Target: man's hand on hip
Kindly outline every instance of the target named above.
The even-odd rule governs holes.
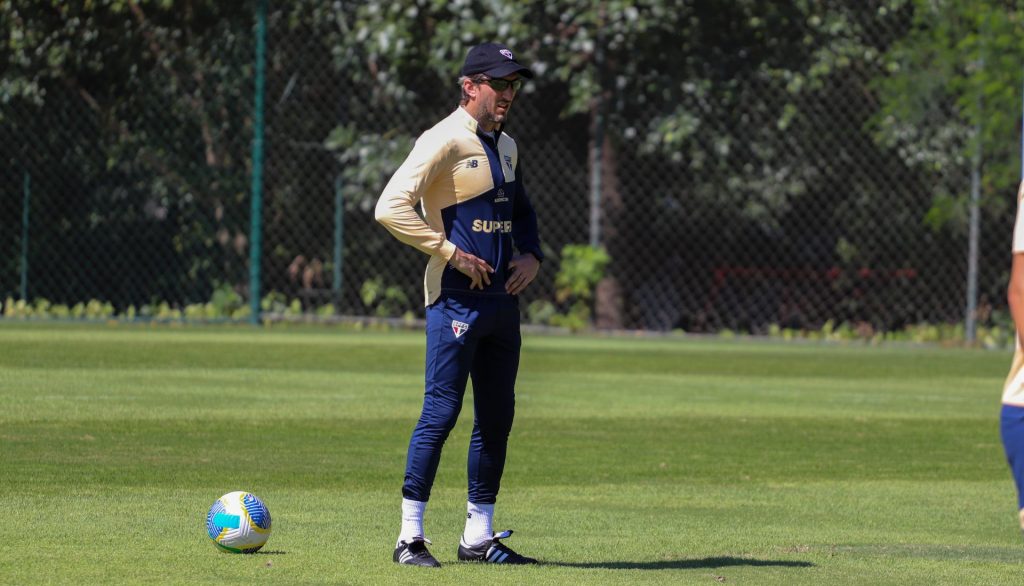
[[[532,254],[528,253],[516,256],[509,262],[509,271],[510,275],[506,283],[506,290],[509,294],[516,295],[523,291],[535,278],[539,270],[540,264],[539,260]]]
[[[467,276],[471,279],[470,289],[478,288],[482,290],[484,286],[491,284],[489,274],[494,272],[494,269],[482,259],[457,248],[455,252],[448,262],[459,271]]]

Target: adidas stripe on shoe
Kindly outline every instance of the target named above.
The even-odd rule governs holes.
[[[430,554],[426,547],[427,540],[423,539],[414,539],[410,542],[400,541],[395,548],[393,556],[393,561],[400,564],[427,567],[440,567],[440,563]]]
[[[458,550],[458,560],[463,561],[473,561],[486,563],[519,565],[538,564],[538,560],[520,555],[499,541],[513,535],[510,529],[494,535],[492,539],[474,547],[472,547],[465,543],[464,539],[460,539],[460,544]]]

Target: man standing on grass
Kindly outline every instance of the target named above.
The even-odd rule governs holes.
[[[1007,459],[1016,484],[1018,496],[1018,511],[1020,526],[1024,532],[1024,348],[1022,348],[1022,335],[1024,335],[1024,212],[1021,207],[1024,196],[1024,181],[1021,181],[1017,197],[1017,214],[1012,240],[1012,260],[1010,280],[1007,295],[1010,310],[1016,328],[1015,339],[1015,351],[1009,374],[1005,382],[1002,398],[1001,421],[1001,434]]]
[[[393,559],[402,564],[436,567],[440,565],[426,548],[423,517],[444,444],[459,415],[468,377],[472,377],[474,393],[474,423],[468,458],[468,513],[457,556],[459,560],[514,564],[537,563],[500,543],[512,532],[493,533],[492,520],[514,414],[514,385],[518,368],[521,342],[517,296],[534,280],[542,260],[535,213],[523,187],[516,143],[502,129],[522,83],[534,75],[503,45],[488,42],[471,48],[460,73],[461,102],[454,112],[420,136],[410,154],[386,186],[376,206],[375,217],[399,240],[430,255],[424,279],[426,303],[426,363],[424,404],[409,445],[403,489],[402,524]],[[414,208],[422,203],[422,219]]]

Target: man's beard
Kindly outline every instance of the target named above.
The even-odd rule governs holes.
[[[486,120],[496,125],[499,125],[505,122],[508,116],[509,108],[506,108],[504,114],[496,114],[496,105],[484,109],[483,114]]]

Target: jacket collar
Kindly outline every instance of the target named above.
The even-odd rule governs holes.
[[[482,136],[486,136],[485,131],[480,130],[478,122],[462,105],[459,105],[453,116],[458,116],[462,121],[466,128],[473,132]],[[500,137],[501,133],[503,132],[504,124],[501,124],[496,127],[496,136]]]

